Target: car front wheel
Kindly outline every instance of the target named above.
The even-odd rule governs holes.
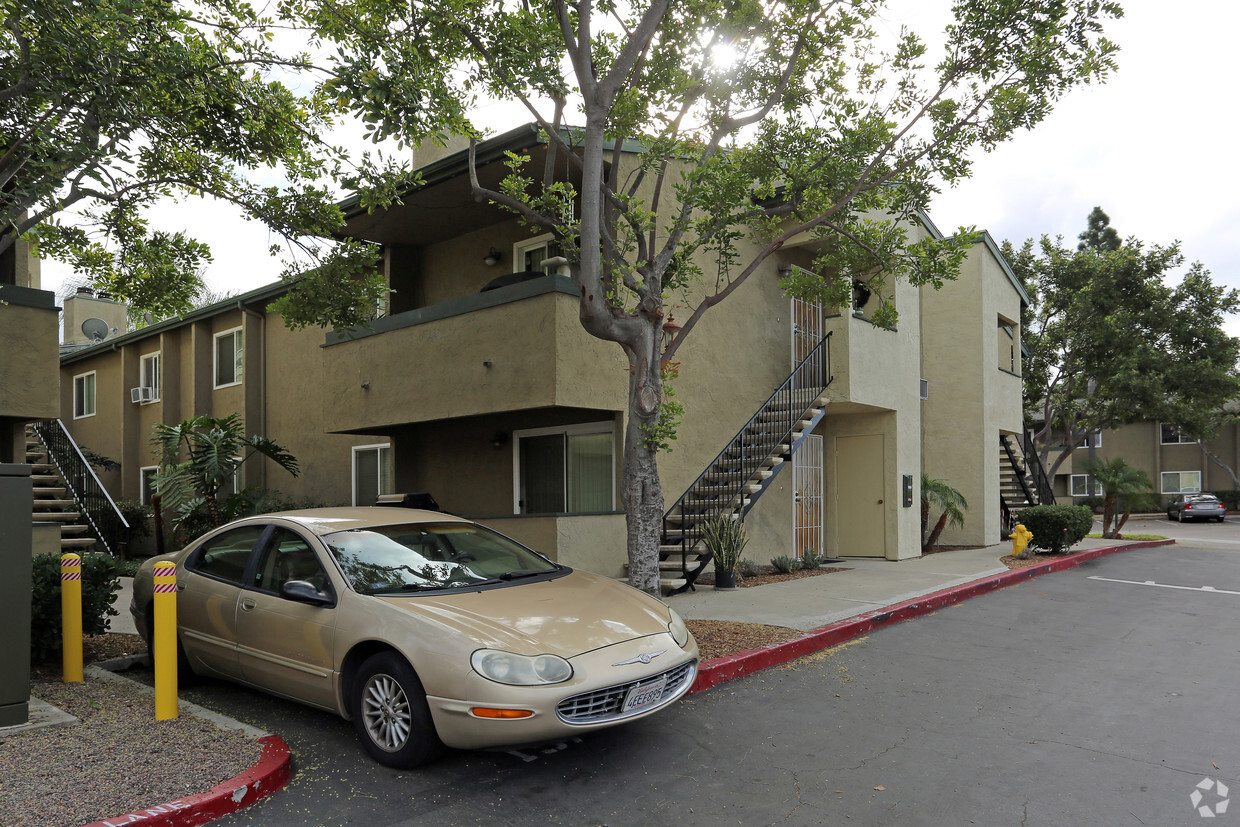
[[[423,688],[414,670],[403,658],[393,652],[383,652],[372,656],[363,663],[355,681],[350,706],[355,728],[367,753],[382,765],[402,769],[416,767],[437,757],[444,748],[435,730]]]

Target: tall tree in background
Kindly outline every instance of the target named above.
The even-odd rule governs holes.
[[[1101,22],[1122,13],[1117,3],[1091,0],[960,0],[941,57],[929,60],[923,40],[905,29],[885,50],[872,24],[883,5],[871,0],[676,0],[613,2],[434,0],[392,3],[381,0],[284,0],[280,8],[337,45],[325,91],[363,118],[375,137],[394,137],[414,145],[454,133],[477,134],[469,114],[479,97],[517,102],[543,127],[551,150],[544,170],[526,170],[515,157],[511,175],[496,189],[484,188],[473,175],[473,195],[515,212],[534,232],[551,232],[563,247],[580,290],[580,319],[587,332],[621,347],[632,365],[621,492],[627,518],[630,583],[650,593],[658,590],[658,541],[665,504],[656,465],[658,421],[664,396],[661,369],[710,309],[728,298],[773,254],[794,237],[818,239],[821,251],[810,270],[786,281],[788,292],[832,307],[848,303],[855,278],[883,297],[885,280],[938,284],[955,274],[972,234],[909,244],[905,231],[939,185],[969,175],[969,151],[990,148],[1040,121],[1069,89],[1106,76],[1116,48],[1101,34]],[[681,331],[665,352],[661,347],[665,298],[684,289],[690,309]],[[637,152],[642,159],[633,174],[621,179],[622,152]],[[873,317],[881,325],[894,323],[896,311],[888,300]],[[563,181],[563,165],[573,165],[577,187]]]
[[[1178,244],[1147,246],[1133,237],[1116,246],[1106,215],[1096,207],[1077,251],[1067,250],[1060,239],[1027,240],[1019,250],[1005,242],[1003,252],[1034,298],[1023,340],[1030,354],[1023,367],[1026,410],[1039,412],[1034,436],[1042,460],[1052,477],[1083,441],[1101,431],[1140,421],[1176,422],[1195,436],[1212,437],[1219,409],[1240,392],[1236,370],[1240,341],[1223,332],[1224,314],[1240,311],[1240,292],[1215,284],[1201,262],[1191,264],[1175,287],[1163,281],[1185,263]],[[1053,465],[1048,463],[1050,450],[1064,445]]]
[[[0,0],[0,255],[24,235],[37,242],[40,254],[62,260],[136,310],[162,317],[187,311],[202,284],[199,273],[211,256],[208,248],[185,233],[151,230],[145,212],[158,198],[208,196],[230,202],[248,217],[262,221],[301,253],[302,266],[320,266],[324,277],[355,288],[338,309],[344,324],[356,321],[348,312],[350,304],[372,307],[381,285],[363,276],[375,259],[372,251],[360,244],[322,244],[306,237],[329,235],[343,223],[332,192],[318,182],[345,170],[341,154],[317,137],[330,125],[328,100],[297,96],[272,75],[308,70],[305,57],[280,55],[272,49],[273,24],[244,3],[231,0]]]

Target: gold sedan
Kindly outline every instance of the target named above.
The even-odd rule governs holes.
[[[682,620],[663,603],[614,580],[562,566],[476,523],[436,512],[376,507],[311,509],[248,517],[207,534],[181,551],[146,561],[135,579],[132,612],[138,629],[151,641],[153,563],[169,559],[177,564],[178,655],[183,669],[235,681],[351,718],[366,751],[384,765],[407,768],[432,760],[445,746],[472,749],[531,745],[610,726],[654,713],[685,694],[695,679],[699,650]]]

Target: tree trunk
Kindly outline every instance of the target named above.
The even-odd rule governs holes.
[[[150,497],[153,515],[153,527],[155,538],[155,547],[157,556],[165,553],[164,525],[162,513],[162,498],[158,495],[154,494]]]
[[[1116,524],[1113,534],[1113,539],[1122,539],[1120,532],[1121,530],[1128,520],[1132,509],[1125,509],[1122,515]]]
[[[921,533],[920,535],[923,546],[923,554],[927,537],[927,531],[929,523],[929,516],[930,504],[928,499],[923,499],[921,506]]]
[[[1102,536],[1105,538],[1112,538],[1114,533],[1111,527],[1116,515],[1116,511],[1117,495],[1114,491],[1104,493],[1104,499],[1102,521]],[[1118,531],[1118,525],[1115,530]]]
[[[626,515],[629,585],[656,597],[660,596],[659,575],[659,548],[665,504],[657,466],[657,447],[649,437],[648,430],[658,425],[662,378],[658,361],[658,339],[653,336],[657,320],[651,320],[651,333],[631,372],[629,387],[629,407],[626,431],[621,496]]]
[[[948,521],[948,513],[945,511],[940,517],[930,535],[923,544],[922,553],[925,554],[932,550],[935,546]]]
[[[1236,471],[1212,450],[1208,448],[1204,440],[1198,443],[1203,454],[1212,462],[1227,472],[1233,483],[1234,488],[1240,491],[1240,477],[1238,477]]]

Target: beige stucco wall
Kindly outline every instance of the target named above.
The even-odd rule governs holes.
[[[626,542],[625,518],[623,514],[581,515],[550,517],[493,517],[479,520],[484,524],[542,553],[560,563],[606,576],[619,578],[625,576]]]
[[[974,244],[957,279],[936,290],[928,286],[921,289],[921,312],[923,332],[922,376],[928,380],[928,398],[922,404],[923,472],[958,489],[969,504],[963,529],[947,528],[939,541],[945,545],[986,545],[998,542],[1000,534],[1000,433],[1018,433],[1022,431],[1021,380],[1016,374],[1000,366],[1000,345],[1009,342],[998,321],[1020,322],[1020,297],[999,263],[983,243]],[[1019,372],[1019,329],[1014,343]]]
[[[59,415],[59,389],[57,385],[57,310],[53,307],[35,307],[8,303],[0,305],[0,372],[0,416],[29,420],[55,417]]]

